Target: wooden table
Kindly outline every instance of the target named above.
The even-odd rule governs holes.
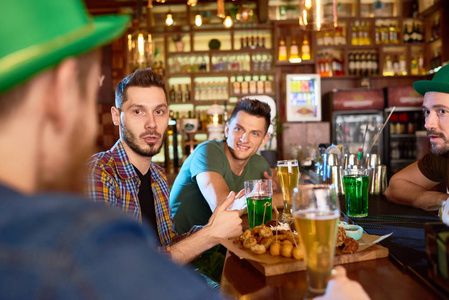
[[[360,282],[372,299],[420,299],[449,299],[449,295],[445,295],[414,274],[407,266],[401,264],[396,258],[391,257],[348,264],[344,264],[349,278]],[[266,277],[258,271],[248,262],[240,259],[229,251],[225,262],[221,284],[221,293],[233,299],[300,299],[304,297],[307,288],[305,271]],[[382,211],[380,207],[385,206],[385,210],[402,209],[407,212],[422,213],[415,209],[387,203],[384,197],[372,196],[369,201],[373,211],[369,211],[369,216],[376,213],[380,216]],[[247,224],[247,217],[244,216],[244,224]]]

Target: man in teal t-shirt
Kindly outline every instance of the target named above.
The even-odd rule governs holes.
[[[174,217],[175,228],[178,233],[185,233],[194,225],[205,225],[216,207],[221,203],[221,199],[232,191],[238,192],[244,188],[244,181],[253,179],[270,178],[271,172],[268,164],[265,159],[256,154],[257,150],[265,145],[269,137],[267,131],[270,124],[270,108],[266,103],[256,100],[244,99],[237,103],[225,128],[226,139],[222,141],[208,141],[199,145],[183,164],[171,190],[170,203]]]

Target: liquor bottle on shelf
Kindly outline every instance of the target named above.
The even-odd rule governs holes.
[[[316,38],[317,46],[323,46],[324,44],[324,35],[323,31],[318,31],[316,34]]]
[[[410,36],[411,34],[410,42],[412,43],[414,43],[418,42],[418,38],[417,36],[418,34],[416,30],[415,24],[413,21],[412,26],[412,30]]]
[[[263,94],[264,92],[264,81],[263,76],[259,76],[259,77],[256,83],[257,87],[257,94]]]
[[[294,61],[298,61],[299,57],[299,51],[297,43],[295,37],[293,37],[291,42],[290,49],[290,55],[289,60]]]
[[[245,49],[249,49],[250,48],[249,39],[249,38],[248,35],[245,39],[246,43],[245,45]]]
[[[393,72],[395,76],[400,75],[400,70],[398,56],[396,55],[394,56],[393,65]]]
[[[238,95],[241,94],[240,85],[240,83],[236,77],[235,78],[235,79],[233,83],[233,93],[234,95]]]
[[[380,28],[377,24],[375,27],[375,43],[377,44],[381,44],[381,37]]]
[[[182,89],[180,84],[178,84],[177,98],[177,102],[182,103],[180,102],[184,102]]]
[[[360,54],[359,52],[356,52],[354,58],[354,75],[359,76],[360,76],[361,67]]]
[[[389,27],[389,42],[395,44],[399,43],[397,35],[397,32],[395,27],[396,26],[391,23]]]
[[[303,40],[301,50],[301,56],[302,60],[310,60],[311,58],[310,51],[310,47],[307,34],[305,34]]]
[[[190,92],[190,85],[188,84],[186,84],[185,96],[184,100],[185,98],[185,102],[189,102],[191,101]]]
[[[279,42],[278,55],[278,59],[279,61],[283,61],[287,60],[287,47],[284,38],[281,37],[280,41]]]
[[[363,51],[360,55],[360,76],[365,76],[367,75],[366,70],[367,72],[366,55]]]
[[[267,76],[265,81],[264,84],[264,89],[266,94],[271,94],[273,92],[272,87],[272,83],[269,77],[270,76]]]
[[[352,53],[349,53],[348,58],[348,63],[349,75],[355,75],[355,68],[354,53],[350,52]]]
[[[265,43],[265,37],[262,37],[261,42],[261,48],[264,48],[262,49],[266,48]]]
[[[359,28],[359,25],[358,21],[354,21],[352,24],[352,28],[351,43],[353,45],[359,45],[359,36],[358,32]]]
[[[245,49],[244,40],[244,39],[242,36],[240,39],[240,49]]]
[[[406,61],[405,56],[402,52],[399,57],[399,74],[403,76],[407,75]]]
[[[258,35],[256,38],[256,48],[260,48],[260,38]]]
[[[411,35],[410,37],[409,26],[406,24],[404,24],[404,28],[403,41],[405,43],[409,43],[410,41]]]
[[[389,31],[387,25],[384,23],[383,23],[380,30],[381,34],[381,38],[382,44],[388,44],[389,42]]]
[[[394,74],[393,66],[393,62],[390,55],[388,53],[385,58],[385,64],[383,72],[384,77],[385,76],[393,76]]]
[[[372,68],[373,72],[372,75],[378,75],[379,73],[379,65],[378,60],[377,53],[374,52],[372,55],[372,61],[371,59],[372,63]]]
[[[256,49],[256,44],[255,43],[254,36],[251,36],[251,44],[249,48],[252,49]]]
[[[255,76],[252,76],[249,82],[249,93],[252,94],[256,94],[257,92],[257,79],[256,81]]]
[[[176,102],[176,92],[174,88],[174,85],[172,85],[170,91],[170,101],[172,102]]]
[[[421,51],[418,55],[418,73],[421,75],[425,75],[426,73],[426,71],[424,67],[424,59],[423,54]]]
[[[246,95],[249,93],[249,82],[245,80],[245,77],[241,83],[241,94]]]
[[[411,75],[418,75],[419,73],[419,69],[417,59],[413,56],[411,60]]]

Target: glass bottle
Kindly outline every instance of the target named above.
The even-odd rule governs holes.
[[[302,55],[302,60],[309,60],[311,59],[310,52],[310,47],[307,34],[305,34],[304,37],[301,49]]]
[[[280,61],[284,61],[287,60],[287,49],[284,38],[282,36],[279,42],[278,57],[279,62]]]
[[[298,60],[299,58],[299,51],[297,43],[295,38],[293,37],[291,42],[290,49],[290,55],[289,59],[292,60]]]

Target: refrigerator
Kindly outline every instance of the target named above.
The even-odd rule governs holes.
[[[287,122],[321,121],[321,77],[317,74],[286,74],[286,116]]]
[[[368,153],[377,154],[380,161],[383,161],[382,153],[383,145],[383,138],[382,134],[378,134],[379,130],[382,126],[384,118],[385,97],[382,89],[352,89],[350,90],[335,90],[330,93],[332,134],[332,140],[335,145],[341,145],[343,154],[357,154],[361,148],[364,156]]]
[[[387,107],[384,112],[384,117],[388,117],[394,106],[394,111],[391,115],[389,123],[385,128],[384,143],[384,155],[387,168],[387,173],[388,179],[397,172],[419,159],[430,150],[430,144],[424,126],[424,118],[421,107],[423,102],[423,97],[416,92],[412,86],[397,86],[384,88],[387,99]]]

